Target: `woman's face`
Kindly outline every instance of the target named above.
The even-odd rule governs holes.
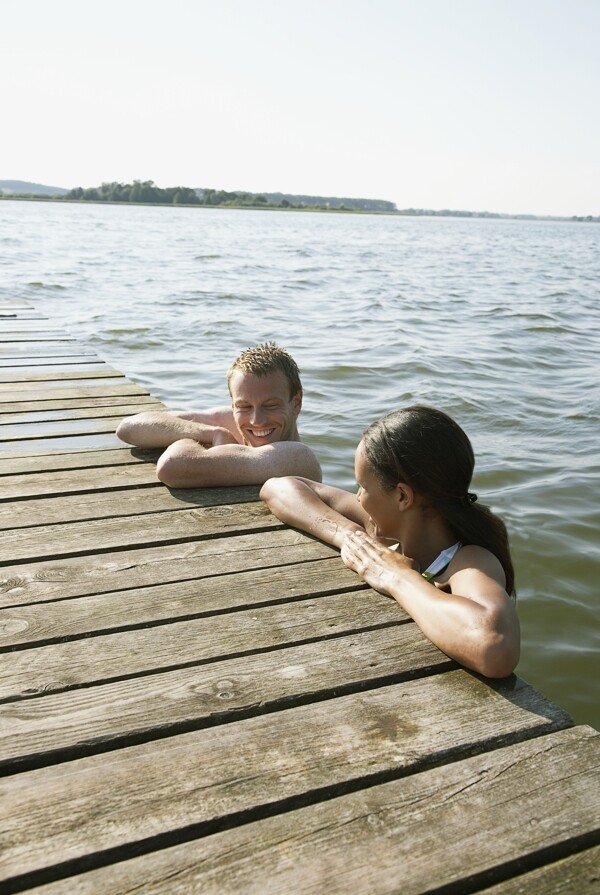
[[[365,456],[362,441],[358,446],[355,457],[355,477],[359,487],[357,498],[361,506],[371,519],[374,529],[374,533],[377,538],[388,538],[397,539],[397,532],[399,520],[398,498],[396,489],[389,491],[383,490]]]

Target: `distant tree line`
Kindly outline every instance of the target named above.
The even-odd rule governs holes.
[[[381,200],[347,199],[328,197],[289,195],[280,193],[266,194],[243,191],[228,191],[209,188],[197,189],[179,186],[161,189],[152,181],[142,181],[136,180],[132,183],[106,182],[97,187],[86,188],[78,187],[67,192],[59,198],[69,200],[99,202],[120,202],[185,205],[196,205],[210,207],[252,207],[314,210],[365,211],[379,211],[392,212],[397,210],[393,203]]]
[[[246,192],[230,192],[222,190],[208,189],[197,190],[200,197],[200,204],[207,206],[223,206],[238,207],[273,206],[268,201],[265,195]]]
[[[129,184],[115,182],[103,183],[98,187],[86,188],[78,187],[69,191],[63,189],[25,181],[0,180],[0,199],[27,199],[53,201],[69,200],[99,202],[120,202],[189,205],[211,207],[269,208],[349,212],[353,211],[391,213],[409,216],[427,216],[537,220],[541,219],[600,223],[600,216],[575,216],[567,217],[468,211],[447,209],[437,210],[417,208],[398,209],[395,203],[383,200],[328,197],[278,193],[253,193],[245,191],[231,191],[182,187],[158,188],[153,181],[135,181]]]
[[[69,191],[62,198],[69,200],[77,200],[99,202],[105,201],[112,202],[150,203],[185,205],[197,205],[201,204],[200,200],[196,191],[188,187],[179,186],[166,188],[158,188],[153,181],[142,181],[136,180],[132,183],[128,184],[116,182],[102,183],[100,187],[84,188],[78,187]]]

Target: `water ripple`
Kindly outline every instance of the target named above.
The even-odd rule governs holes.
[[[306,386],[301,432],[321,457],[326,479],[342,487],[354,488],[353,452],[363,430],[376,416],[409,403],[430,403],[450,412],[469,432],[477,457],[474,488],[507,521],[516,567],[524,641],[520,673],[580,719],[600,727],[600,699],[591,666],[600,645],[597,604],[600,517],[597,510],[600,353],[600,226],[557,222],[328,215],[7,202],[0,203],[1,297],[26,299],[171,407],[195,407],[226,402],[225,374],[230,361],[246,346],[274,339],[295,354]]]

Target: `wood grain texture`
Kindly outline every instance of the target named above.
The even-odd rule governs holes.
[[[5,607],[35,602],[117,591],[164,583],[228,574],[235,571],[258,569],[277,569],[281,566],[339,555],[332,548],[292,530],[281,528],[221,538],[153,545],[114,552],[98,553],[0,567],[0,605]]]
[[[96,472],[96,491],[86,487],[83,477],[76,483],[65,483],[65,487],[71,486],[72,492],[55,497],[44,497],[40,499],[0,500],[0,526],[6,530],[21,528],[32,528],[41,524],[58,524],[130,516],[140,516],[145,514],[189,509],[197,507],[220,506],[223,500],[222,492],[216,489],[195,490],[191,489],[169,489],[157,480],[154,468],[138,467],[121,467],[120,471],[138,474],[106,476],[105,490],[98,490],[101,473]],[[229,503],[234,504],[256,499],[258,488],[249,487],[239,489],[239,493],[232,493]],[[26,483],[29,491],[37,486]],[[4,491],[0,481],[0,495]],[[136,492],[143,487],[143,493]],[[132,496],[132,488],[137,490]]]
[[[66,752],[69,758],[106,750],[127,743],[149,741],[167,733],[220,724],[251,714],[259,714],[306,700],[315,701],[325,696],[355,688],[364,689],[395,676],[416,677],[453,668],[454,664],[425,638],[414,623],[351,633],[330,639],[174,669],[62,692],[51,692],[0,705],[0,773],[7,764],[14,773],[25,763],[41,766],[56,760],[54,755]]]
[[[482,890],[488,895],[591,895],[598,892],[598,846],[527,873],[542,852],[577,849],[576,838],[599,828],[599,811],[594,780],[599,760],[598,733],[580,726],[485,753],[401,779],[244,825],[118,863],[70,879],[34,889],[36,895],[58,895],[64,891],[80,895],[130,895],[143,880],[143,895],[238,895],[275,895],[362,892],[372,895],[422,895],[440,890],[458,895]],[[492,884],[506,874],[515,878],[497,885]]]
[[[18,561],[35,561],[43,558],[78,555],[157,544],[214,537],[228,533],[232,534],[247,529],[271,528],[282,525],[262,503],[237,504],[235,511],[228,506],[201,507],[185,510],[146,514],[133,518],[129,516],[51,525],[42,525],[28,529],[25,535],[18,529],[5,531],[3,535],[3,557],[0,561],[0,566],[13,564]],[[144,496],[140,489],[131,493],[131,503],[138,501],[142,510]]]
[[[188,618],[248,607],[360,588],[371,596],[359,598],[381,606],[383,618],[407,617],[395,602],[370,590],[353,571],[346,568],[337,556],[325,559],[281,566],[276,581],[272,582],[263,569],[240,572],[123,591],[0,609],[0,650],[51,640],[76,638],[90,633],[146,626],[160,621],[171,622],[179,618]],[[306,612],[303,607],[297,606],[298,623]],[[228,621],[224,619],[223,626],[227,627]]]
[[[106,397],[102,398],[74,399],[67,401],[22,401],[0,405],[0,424],[16,422],[42,422],[46,420],[109,416],[115,413],[123,414],[151,410],[164,410],[166,406],[149,396],[140,395],[131,397],[127,396]]]
[[[13,403],[17,400],[24,400],[24,395],[30,401],[83,398],[148,395],[147,390],[135,384],[125,382],[121,385],[121,379],[105,385],[68,386],[51,383],[46,383],[47,387],[43,388],[41,383],[32,383],[27,387],[20,383],[8,388],[7,382],[0,390],[0,403]]]
[[[30,455],[18,457],[4,455],[0,452],[0,486],[4,484],[1,477],[13,475],[28,475],[59,470],[65,470],[76,471],[80,469],[109,467],[121,465],[148,463],[154,463],[161,451],[145,450],[127,447],[121,441],[119,448],[115,450],[94,451],[91,447],[88,451],[68,451],[48,453],[39,449]],[[51,493],[51,489],[46,488],[44,493]],[[13,492],[14,496],[18,496],[19,492]]]
[[[524,735],[565,725],[564,715],[528,687],[492,690],[484,683],[461,670],[334,699],[211,728],[28,772],[0,781],[0,824],[5,830],[2,874],[7,877],[110,848],[115,848],[195,824],[215,822],[218,818],[286,800],[306,798],[306,794],[374,779],[383,774],[402,775],[416,772],[426,764],[448,760],[452,752],[484,750],[493,743],[514,741]]]
[[[72,688],[192,663],[208,662],[231,656],[318,639],[320,632],[327,632],[326,636],[399,622],[402,616],[396,604],[385,598],[369,599],[361,592],[350,592],[312,599],[293,606],[273,604],[222,615],[200,617],[106,634],[0,654],[0,701]]]
[[[56,437],[75,435],[106,433],[114,434],[118,425],[124,417],[147,407],[135,408],[131,411],[125,407],[121,412],[118,408],[113,410],[111,415],[93,415],[55,420],[43,421],[22,422],[14,424],[6,423],[0,425],[0,444],[34,439],[44,440]],[[149,409],[162,409],[160,405]]]

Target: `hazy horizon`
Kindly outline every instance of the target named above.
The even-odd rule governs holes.
[[[600,66],[596,45],[600,26],[600,2],[576,0],[567,5],[558,0],[424,0],[418,5],[408,0],[288,0],[256,0],[251,6],[240,0],[171,0],[167,8],[156,0],[78,4],[74,1],[0,0],[5,41],[0,62],[4,122],[13,124],[3,143],[3,174],[9,178],[66,188],[151,179],[160,187],[179,186],[387,200],[405,208],[555,216],[600,215],[600,125],[595,112]]]

